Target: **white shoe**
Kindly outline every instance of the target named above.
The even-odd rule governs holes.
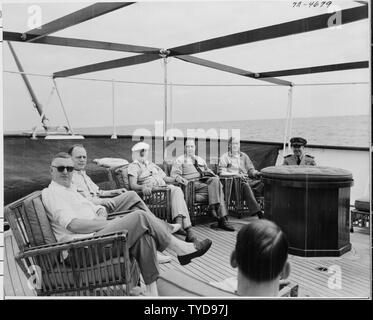
[[[170,262],[172,260],[170,256],[165,255],[158,252],[157,253],[157,260],[159,264],[162,264]]]

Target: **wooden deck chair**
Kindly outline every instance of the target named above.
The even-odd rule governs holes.
[[[141,197],[145,203],[153,213],[154,215],[163,220],[165,220],[171,223],[172,222],[171,201],[171,190],[166,187],[161,187],[157,188],[153,188],[151,195],[147,196],[143,195],[141,191],[136,191]],[[117,188],[125,188],[130,191],[127,168],[128,168],[128,164],[123,166],[115,167],[108,169],[109,174],[109,178],[115,182]]]
[[[5,216],[9,224],[18,246],[19,252],[15,259],[17,263],[35,289],[37,295],[105,295],[112,294],[129,295],[131,289],[139,283],[139,271],[136,261],[129,256],[129,250],[127,242],[127,231],[66,242],[57,242],[53,232],[48,218],[46,209],[43,204],[40,190],[29,195],[5,207]]]

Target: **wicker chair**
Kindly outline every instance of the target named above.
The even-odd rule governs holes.
[[[142,198],[153,214],[159,218],[167,221],[171,223],[172,222],[171,201],[171,192],[169,188],[165,187],[160,187],[158,188],[153,188],[152,193],[150,196],[143,195],[141,191],[136,191]],[[117,188],[123,188],[130,189],[129,185],[127,169],[128,165],[123,166],[115,167],[109,169],[109,179],[115,182]]]
[[[229,205],[230,210],[232,210],[233,215],[239,218],[241,218],[245,216],[247,216],[248,208],[246,201],[243,196],[244,192],[243,191],[243,186],[241,183],[240,178],[230,178],[228,179],[232,179],[231,184],[231,195]],[[264,203],[264,198],[263,196],[255,195],[255,193],[254,192],[255,197],[261,208],[263,211]]]
[[[370,197],[366,196],[355,200],[355,202],[354,209],[351,210],[350,215],[350,232],[354,232],[354,226],[355,226],[369,230],[370,224],[370,203],[369,198]]]
[[[127,241],[127,231],[66,242],[57,242],[48,219],[46,209],[43,204],[40,190],[29,195],[5,207],[5,215],[18,245],[19,252],[15,259],[18,264],[35,290],[37,295],[43,296],[48,295],[129,295],[130,290],[139,283],[139,271],[136,261],[130,258]]]
[[[193,226],[200,223],[206,222],[212,220],[212,218],[209,213],[209,206],[207,201],[200,201],[196,198],[195,185],[194,181],[189,181],[187,185],[180,185],[183,191],[188,210],[190,215],[191,222]]]
[[[196,196],[195,185],[195,181],[189,181],[187,185],[177,184],[178,186],[182,188],[187,206],[189,212],[192,225],[195,225],[201,223],[213,221],[214,219],[212,215],[210,215],[210,210],[207,199],[205,200],[199,199]],[[230,197],[231,193],[231,185],[233,180],[229,178],[219,178],[223,185],[225,200],[228,205],[229,210]],[[163,166],[165,168],[164,171],[170,174],[172,165],[171,163],[164,163]],[[210,165],[210,168],[215,174],[217,170],[217,165]]]

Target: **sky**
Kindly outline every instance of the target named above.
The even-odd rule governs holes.
[[[140,2],[58,32],[54,36],[86,39],[167,48],[297,19],[327,13],[325,8],[292,8],[293,1],[202,1],[177,2]],[[167,65],[169,82],[175,84],[211,84],[228,85],[215,87],[197,86],[173,86],[169,102],[172,106],[172,118],[174,122],[223,121],[285,118],[288,101],[288,87],[261,86],[267,83],[195,65],[171,58]],[[262,72],[364,60],[369,60],[370,40],[369,21],[367,19],[342,26],[337,29],[327,29],[201,53],[195,56],[251,71]],[[370,107],[369,68],[280,78],[295,83],[293,97],[293,117],[308,117],[358,115],[368,115]],[[73,127],[95,127],[112,125],[112,83],[60,78],[57,85],[70,120]],[[24,43],[16,42],[13,46],[26,72],[49,75],[57,71],[133,55],[128,53]],[[116,83],[114,98],[117,125],[147,124],[163,119],[164,89],[162,85],[145,85]],[[4,131],[29,130],[40,122],[20,75],[5,72],[18,70],[5,42],[3,48],[3,85]],[[8,3],[3,5],[3,31],[27,32],[31,5],[38,5],[41,9],[43,24],[84,7],[91,3]],[[79,75],[80,78],[99,79],[162,83],[164,77],[162,60],[144,64]],[[65,124],[62,109],[55,93],[47,106],[53,83],[50,78],[31,76],[29,78],[37,96],[46,109],[47,115],[55,125]],[[333,82],[366,82],[366,84],[318,86],[297,86],[297,84],[335,83]],[[342,9],[358,6],[354,1],[332,1]]]

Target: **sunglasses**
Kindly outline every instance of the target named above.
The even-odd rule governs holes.
[[[75,169],[74,168],[73,166],[51,166],[57,169],[57,171],[62,173],[62,171],[63,173],[66,168],[67,172],[71,172]]]

